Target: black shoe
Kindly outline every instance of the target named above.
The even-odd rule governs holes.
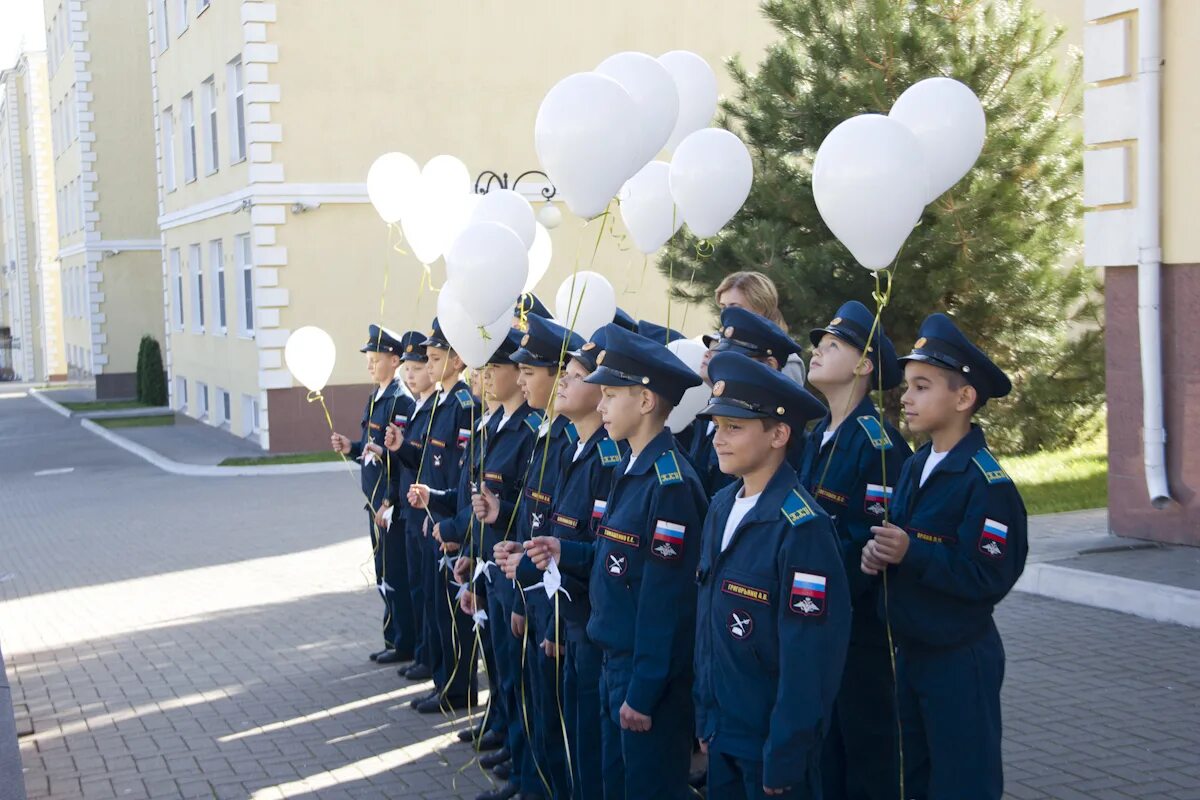
[[[497,731],[489,730],[476,740],[474,740],[477,751],[481,752],[498,750],[504,746],[506,737]]]
[[[707,782],[707,768],[703,768],[694,771],[689,774],[689,784],[692,788],[699,789],[705,787]]]
[[[415,708],[419,713],[426,714],[466,709],[477,704],[465,696],[455,698],[435,696],[419,704]]]
[[[411,658],[407,658],[395,650],[389,650],[377,656],[374,660],[379,664],[396,664],[411,660]]]
[[[518,794],[519,788],[516,784],[507,783],[502,786],[487,792],[482,793],[476,797],[476,800],[509,800]]]
[[[493,769],[498,765],[509,760],[511,755],[507,747],[502,747],[487,755],[479,758],[479,764],[486,769]]]
[[[417,709],[420,704],[430,700],[437,700],[440,696],[440,692],[435,689],[431,693],[419,696],[410,701],[410,708]]]
[[[374,652],[369,655],[369,661],[375,662],[381,656],[391,651],[385,648],[385,649],[380,651]]]
[[[476,727],[472,728],[464,728],[458,732],[457,737],[460,742],[466,743],[471,742],[479,738],[482,732],[480,728]]]
[[[423,681],[432,678],[432,671],[427,665],[417,663],[405,669],[399,671],[405,678],[411,681]]]
[[[511,776],[512,768],[511,761],[506,761],[495,766],[492,770],[493,775],[499,779],[507,781]]]

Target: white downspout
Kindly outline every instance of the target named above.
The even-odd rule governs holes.
[[[1170,503],[1165,457],[1166,434],[1164,420],[1161,306],[1161,136],[1162,0],[1141,0],[1137,23],[1139,63],[1138,84],[1139,104],[1137,154],[1137,198],[1136,217],[1138,252],[1138,310],[1141,372],[1143,391],[1143,441],[1145,473],[1151,504],[1156,508],[1163,508]]]

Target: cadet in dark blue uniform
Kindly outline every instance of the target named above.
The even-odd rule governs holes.
[[[662,346],[611,323],[605,328],[606,346],[587,382],[602,386],[601,416],[611,438],[627,441],[631,452],[621,461],[594,543],[537,536],[527,550],[540,568],[557,559],[564,573],[589,574],[592,612],[586,633],[604,651],[601,698],[603,712],[603,774],[606,798],[689,798],[688,772],[695,721],[691,697],[694,633],[695,569],[699,556],[699,535],[708,499],[689,461],[677,452],[665,421],[688,387],[700,385],[700,377]]]
[[[898,480],[889,523],[872,527],[873,538],[863,549],[862,570],[871,575],[887,569],[890,597],[890,619],[897,646],[898,689],[904,749],[906,796],[920,800],[999,800],[1003,792],[1000,691],[1004,672],[1004,651],[991,614],[1021,575],[1027,553],[1027,516],[1019,492],[987,448],[983,431],[971,422],[974,412],[990,398],[1006,396],[1011,389],[1010,379],[943,314],[933,314],[922,325],[911,353],[903,358],[907,388],[901,401],[911,430],[932,437],[906,464]]]
[[[802,486],[787,460],[790,439],[825,410],[818,400],[779,371],[736,353],[717,353],[707,368],[714,381],[710,403],[701,413],[718,424],[715,442],[722,470],[738,479],[715,496],[705,521],[698,583],[695,699],[698,734],[708,753],[708,792],[712,798],[761,798],[767,795],[820,799],[820,750],[841,677],[851,621],[848,585],[831,521]]]
[[[782,370],[791,354],[800,352],[800,346],[780,327],[766,318],[740,307],[731,306],[722,310],[720,338],[709,347],[716,352],[738,352],[777,370]],[[733,478],[721,472],[712,443],[715,426],[711,423],[698,422],[704,428],[696,430],[692,440],[689,456],[710,496],[731,483]],[[801,436],[792,445],[794,454],[799,454],[802,448]]]
[[[368,525],[375,569],[376,584],[384,605],[382,632],[385,649],[371,654],[371,660],[383,659],[383,663],[393,663],[411,657],[413,633],[410,626],[403,625],[400,615],[395,614],[397,587],[407,592],[403,574],[395,572],[388,574],[387,566],[403,565],[402,553],[395,553],[389,558],[386,552],[386,529],[377,525],[376,514],[387,499],[391,481],[391,469],[383,447],[389,423],[396,417],[408,418],[414,404],[395,379],[403,346],[397,335],[376,325],[370,325],[367,342],[360,351],[367,354],[367,369],[377,387],[368,399],[364,408],[359,439],[352,442],[347,437],[335,432],[331,437],[332,449],[362,462],[361,485],[369,518]],[[410,618],[411,612],[405,607],[404,614]]]
[[[874,316],[863,304],[853,301],[843,304],[828,325],[809,334],[815,348],[808,373],[810,382],[826,397],[830,411],[809,435],[800,478],[806,488],[833,518],[851,592],[854,619],[841,689],[826,744],[822,771],[825,800],[894,800],[898,795],[898,737],[887,631],[875,611],[878,601],[879,580],[863,574],[860,567],[862,546],[871,538],[870,527],[881,522],[904,463],[912,451],[894,426],[883,424],[869,394],[874,388],[892,389],[901,382],[901,369],[893,346],[880,325],[871,336]]]

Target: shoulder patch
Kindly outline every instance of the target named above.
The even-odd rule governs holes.
[[[536,411],[532,411],[523,420],[525,425],[537,435],[541,436],[541,430],[540,430],[544,420],[542,415]]]
[[[987,448],[982,448],[972,457],[972,461],[980,470],[989,484],[1011,482],[1010,478],[1002,468]]]
[[[474,404],[474,399],[466,388],[456,390],[455,396],[461,407],[465,409],[471,408]]]
[[[879,450],[888,450],[894,445],[877,417],[869,415],[857,417],[857,421],[867,434],[872,446]]]
[[[616,442],[608,438],[599,441],[597,447],[600,457],[601,464],[606,467],[611,467],[620,463],[621,459],[621,455],[619,447]]]
[[[579,437],[578,431],[573,423],[568,423],[564,428],[564,433],[569,443],[573,445],[577,444]]]
[[[654,465],[660,485],[669,485],[683,483],[683,478],[679,465],[673,450],[666,450],[656,461]]]
[[[785,499],[780,511],[794,528],[817,517],[816,513],[808,502],[794,488]]]

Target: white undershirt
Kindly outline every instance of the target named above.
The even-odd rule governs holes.
[[[721,545],[722,552],[728,547],[736,530],[744,518],[754,507],[761,496],[761,492],[752,496],[743,497],[744,487],[735,500],[724,529]]]
[[[512,419],[513,414],[508,414],[506,417],[504,408],[502,406],[497,408],[496,414],[499,414],[501,418],[496,430],[498,431],[504,428],[508,421]]]
[[[432,392],[424,397],[417,399],[414,407],[413,414],[414,415],[420,410],[421,410],[428,400],[434,396],[437,392]]]
[[[925,463],[921,477],[919,486],[923,487],[924,484],[937,465],[945,459],[949,451],[941,453],[932,450]]]
[[[376,402],[380,400],[386,391],[388,387],[384,386],[378,388],[375,394],[374,399]]]
[[[833,438],[836,434],[836,429],[831,430],[826,430],[822,435],[821,449],[824,448]]]
[[[632,469],[636,463],[638,456],[637,454],[632,455],[625,471],[625,474],[629,474]]]
[[[572,460],[574,462],[578,461],[583,452],[584,448],[586,447],[587,441],[581,438],[577,445],[575,453]]]

